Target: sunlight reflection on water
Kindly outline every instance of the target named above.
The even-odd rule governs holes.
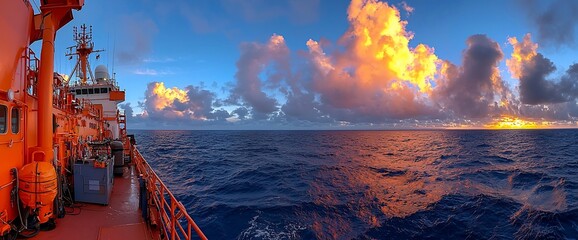
[[[396,237],[404,238],[564,238],[578,235],[577,222],[577,174],[578,160],[573,156],[578,150],[577,130],[552,130],[544,131],[281,131],[135,131],[142,152],[177,196],[182,198],[191,213],[209,237],[224,239],[238,238],[243,239],[335,239]]]

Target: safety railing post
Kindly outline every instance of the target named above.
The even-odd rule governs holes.
[[[171,211],[171,239],[175,240],[176,230],[176,224],[175,211],[175,207],[174,200],[173,202],[171,198],[171,207],[170,205]]]
[[[134,153],[136,161],[137,169],[142,176],[147,180],[147,185],[151,198],[151,206],[156,206],[159,211],[157,214],[164,236],[172,240],[177,239],[181,239],[182,234],[185,239],[192,239],[192,230],[194,230],[200,239],[206,240],[207,238],[191,217],[187,213],[186,209],[182,204],[178,202],[174,196],[152,169],[137,149],[134,149]],[[183,224],[177,219],[184,217],[186,221],[186,233]],[[169,207],[171,213],[166,213]],[[165,193],[169,200],[165,199]],[[177,233],[177,227],[179,232],[181,233]],[[177,215],[177,210],[179,211]]]

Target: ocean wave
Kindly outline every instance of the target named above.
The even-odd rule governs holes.
[[[574,156],[578,149],[578,138],[577,130],[553,130],[549,131],[233,131],[134,131],[140,150],[159,175],[181,201],[209,238],[216,239],[575,239],[578,235],[578,159]]]

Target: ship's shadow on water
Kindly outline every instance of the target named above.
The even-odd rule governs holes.
[[[578,130],[533,130],[529,131],[133,131],[139,144],[138,148],[173,192],[185,205],[192,216],[210,239],[578,239]]]

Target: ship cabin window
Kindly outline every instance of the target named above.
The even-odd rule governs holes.
[[[108,93],[108,89],[106,88],[101,88],[101,93]]]
[[[88,90],[86,89],[82,89],[82,94],[88,94]]]
[[[88,94],[94,94],[94,89],[90,88],[92,89],[88,89]]]
[[[18,133],[19,131],[20,110],[19,108],[12,108],[11,115],[11,129],[12,133]]]
[[[77,95],[80,95],[81,94],[81,90],[79,89],[77,89],[76,92]]]
[[[7,107],[3,105],[0,105],[0,134],[6,133],[7,129]]]
[[[95,94],[100,94],[100,88],[95,88],[94,91]]]

